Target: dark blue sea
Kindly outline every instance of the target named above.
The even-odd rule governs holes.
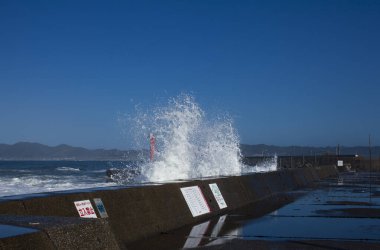
[[[115,169],[123,169],[131,165],[131,162],[101,161],[0,161],[0,197],[24,194],[58,191],[76,189],[80,189],[102,187],[115,186],[119,185],[106,176],[106,170],[111,168]]]

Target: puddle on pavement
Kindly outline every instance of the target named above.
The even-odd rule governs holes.
[[[156,249],[183,248],[189,249],[194,248],[226,245],[233,241],[255,241],[287,242],[302,241],[304,245],[314,241],[323,242],[327,241],[339,245],[336,241],[347,242],[364,242],[376,245],[380,244],[380,198],[371,195],[366,188],[365,178],[359,174],[351,174],[346,176],[342,174],[341,181],[333,180],[323,183],[321,189],[292,192],[288,193],[281,207],[277,207],[273,204],[266,205],[267,201],[234,211],[216,218],[191,226],[172,231],[142,242],[138,242],[129,246],[128,249],[147,249],[152,247]],[[378,183],[371,186],[371,191],[379,192],[380,186]],[[356,193],[358,189],[367,191],[362,193]],[[259,210],[263,213],[255,214],[255,210]],[[338,185],[343,182],[351,185]],[[262,209],[267,206],[267,211]]]
[[[31,233],[38,232],[38,230],[29,228],[8,225],[0,224],[0,238],[5,238],[19,235]]]

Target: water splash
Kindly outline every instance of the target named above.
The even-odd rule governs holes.
[[[143,162],[137,169],[128,167],[117,175],[114,181],[127,183],[136,182],[159,182],[182,179],[189,179],[207,177],[239,175],[243,173],[273,171],[274,162],[263,166],[248,167],[242,164],[239,138],[233,126],[233,121],[229,116],[224,114],[214,118],[207,115],[191,95],[182,94],[177,97],[170,99],[167,104],[156,107],[147,111],[143,111],[140,106],[136,106],[136,114],[127,118],[130,129],[130,134],[134,137],[135,146],[141,148],[147,148],[150,134],[154,134],[156,142],[154,156],[154,161],[147,161],[147,151],[141,155]]]
[[[241,172],[241,155],[239,145],[239,139],[233,125],[232,119],[225,115],[213,119],[209,118],[192,96],[181,93],[178,97],[170,99],[167,104],[144,112],[137,106],[137,114],[129,118],[132,128],[130,133],[134,135],[136,146],[142,147],[147,145],[149,133],[153,133],[156,139],[156,146],[155,159],[152,163],[147,161],[141,165],[141,171],[142,179],[152,182],[226,175],[239,175]]]
[[[273,157],[267,158],[265,161],[261,162],[254,166],[243,165],[242,169],[242,173],[246,174],[246,173],[265,172],[277,171],[278,159],[277,155],[276,155]]]

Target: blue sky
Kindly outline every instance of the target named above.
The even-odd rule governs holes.
[[[123,135],[117,115],[131,113],[135,104],[151,105],[184,92],[192,93],[206,113],[218,109],[231,114],[242,143],[257,144],[326,146],[331,145],[366,145],[369,132],[375,142],[380,136],[380,1],[323,0],[319,1],[225,1],[219,0],[151,1],[19,1],[3,0],[0,4],[0,143],[14,143],[18,141],[30,141],[53,145],[62,143],[93,148],[129,148],[133,146],[127,137]]]

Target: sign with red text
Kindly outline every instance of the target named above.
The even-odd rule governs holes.
[[[84,200],[80,201],[75,201],[74,203],[77,210],[81,218],[97,218],[96,214],[94,210],[90,201],[91,200]]]
[[[187,187],[181,188],[181,191],[191,212],[194,218],[195,217],[204,214],[209,213],[210,209],[205,199],[201,190],[198,186],[190,186],[192,187]]]

